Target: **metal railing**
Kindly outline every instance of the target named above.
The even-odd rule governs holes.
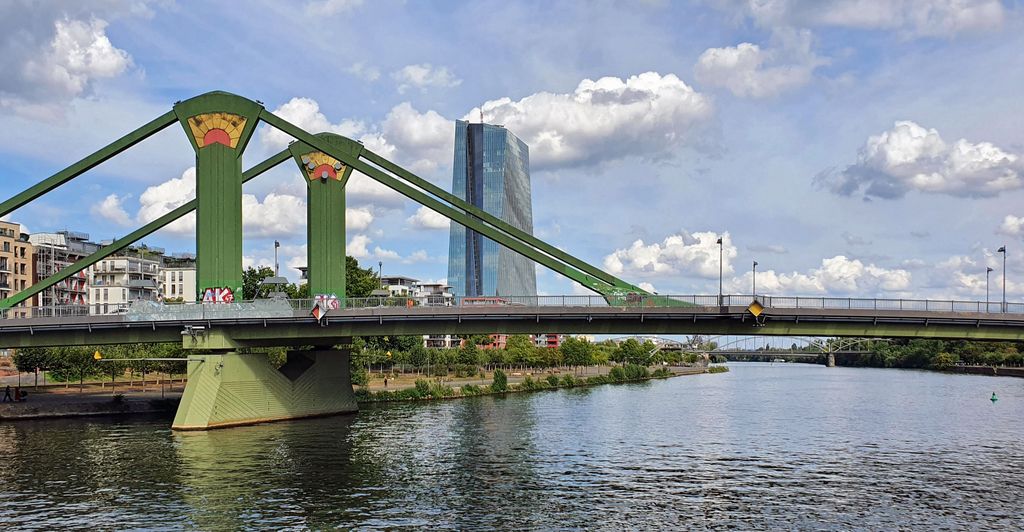
[[[684,306],[712,308],[729,307],[747,307],[754,299],[749,295],[646,295],[631,294],[624,296],[570,295],[544,296],[510,296],[483,298],[467,297],[415,297],[387,296],[322,300],[314,299],[264,299],[226,303],[166,303],[142,300],[131,303],[95,303],[76,305],[17,307],[0,312],[1,318],[56,318],[109,315],[122,316],[125,321],[201,320],[217,319],[294,317],[297,312],[310,312],[319,300],[329,312],[363,309],[417,309],[446,308],[510,310],[520,308],[611,308],[634,309],[678,308]],[[1024,303],[1009,303],[957,300],[758,296],[757,301],[767,309],[845,310],[936,312],[1006,314],[1024,314]]]

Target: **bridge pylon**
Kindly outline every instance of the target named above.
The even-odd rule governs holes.
[[[293,142],[288,148],[307,183],[307,261],[310,295],[314,297],[331,297],[343,300],[346,296],[346,258],[345,253],[346,231],[345,215],[346,207],[345,187],[353,169],[339,160],[316,149],[303,142]],[[355,141],[335,134],[321,133],[316,136],[354,158],[359,157],[363,146]]]
[[[196,216],[197,296],[199,300],[215,302],[231,301],[242,296],[242,155],[263,110],[263,106],[251,100],[223,92],[211,92],[174,104],[174,111],[196,153]]]

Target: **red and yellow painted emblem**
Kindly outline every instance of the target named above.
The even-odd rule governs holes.
[[[344,175],[345,165],[339,161],[321,152],[313,152],[302,156],[303,167],[308,179],[312,180],[323,179],[323,180],[330,179],[341,181]]]
[[[220,112],[202,114],[191,117],[187,120],[196,143],[199,148],[218,143],[236,149],[246,123],[246,117],[233,114]]]

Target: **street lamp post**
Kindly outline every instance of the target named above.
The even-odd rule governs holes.
[[[755,260],[752,265],[752,296],[756,301],[756,267],[758,266],[758,262]]]
[[[379,268],[378,272],[379,284],[381,285],[380,288],[384,287],[383,283],[382,272],[382,261],[378,261],[378,266]]]
[[[279,277],[279,269],[278,250],[280,246],[280,242],[275,239],[274,244],[275,262],[274,260],[275,268],[275,277]]]
[[[989,312],[990,304],[990,295],[989,297],[990,292],[989,288],[990,284],[989,281],[991,272],[995,270],[990,267],[986,267],[986,308],[985,313]]]
[[[723,290],[723,240],[720,236],[716,242],[720,248],[720,274],[719,297],[719,306],[724,305]]]
[[[1003,245],[996,251],[1003,254],[1002,284],[1002,298],[1001,311],[1005,313],[1006,311],[1006,247],[1007,246]]]

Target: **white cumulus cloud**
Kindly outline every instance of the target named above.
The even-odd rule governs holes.
[[[365,124],[359,121],[346,119],[334,124],[320,111],[319,103],[313,99],[300,97],[296,97],[272,111],[277,116],[312,134],[324,132],[329,132],[353,138],[365,132]],[[261,127],[260,142],[270,151],[278,151],[284,148],[294,139],[289,135],[268,125]]]
[[[398,93],[404,93],[409,89],[414,87],[423,90],[434,87],[439,88],[448,88],[460,85],[463,81],[458,78],[446,67],[436,67],[429,63],[408,65],[392,73],[392,78],[399,82]]]
[[[617,250],[605,257],[603,261],[604,269],[610,273],[630,277],[664,277],[682,275],[691,275],[707,278],[717,278],[719,274],[720,260],[719,237],[723,239],[722,252],[722,267],[725,273],[732,273],[732,261],[737,255],[737,248],[733,245],[729,233],[719,234],[712,232],[702,232],[690,233],[683,231],[678,234],[668,236],[661,242],[647,244],[642,240],[638,239],[628,248]]]
[[[0,107],[34,118],[54,119],[63,115],[63,108],[70,100],[87,92],[96,79],[117,77],[132,65],[132,59],[127,52],[114,46],[106,35],[107,22],[94,16],[70,19],[66,13],[59,15],[51,11],[52,6],[43,6],[28,13],[21,13],[19,3],[13,2],[0,10],[0,31],[8,36],[0,45],[0,71],[5,72],[0,81]],[[46,20],[50,15],[58,18]]]
[[[271,192],[261,200],[253,194],[243,194],[241,198],[243,226],[246,236],[273,237],[301,236],[305,234],[307,202],[303,196]],[[139,198],[139,209],[135,218],[140,223],[148,223],[195,198],[195,167],[190,167],[181,176],[147,188]],[[346,208],[346,226],[353,230],[366,230],[375,218],[368,207]],[[122,197],[107,197],[101,205],[96,207],[96,213],[117,222],[116,207],[124,211]],[[165,230],[179,234],[195,234],[195,214],[189,214],[167,226]],[[129,215],[125,212],[124,225],[129,225]]]
[[[758,271],[756,280],[758,294],[786,296],[809,295],[846,295],[864,297],[887,293],[908,291],[911,285],[911,273],[904,269],[889,269],[840,255],[823,259],[820,266],[804,272],[777,272],[773,270]],[[746,272],[743,276],[731,279],[728,284],[729,291],[736,293],[749,293],[752,287],[752,272]]]
[[[581,166],[619,159],[634,155],[651,159],[671,158],[681,147],[694,146],[701,142],[701,128],[708,124],[714,113],[711,100],[672,74],[663,75],[653,71],[626,78],[606,77],[596,80],[584,79],[572,93],[539,92],[515,101],[507,97],[486,102],[481,106],[487,122],[503,125],[529,145],[532,169]],[[465,115],[465,120],[477,120],[481,113],[477,107]]]
[[[962,139],[948,144],[935,129],[927,129],[912,121],[897,121],[892,129],[870,137],[859,151],[857,162],[840,171],[824,171],[815,178],[818,183],[841,195],[862,195],[866,197],[899,198],[912,190],[966,197],[993,196],[1005,191],[1019,189],[1024,185],[1021,174],[1024,169],[1019,154],[1010,153],[988,142],[972,142]]]
[[[367,229],[374,220],[374,216],[370,209],[365,207],[358,208],[347,208],[345,220],[346,229],[359,231]]]
[[[1020,217],[1013,215],[1006,215],[1002,223],[998,229],[998,233],[1014,236],[1019,236],[1024,234],[1024,217]]]
[[[407,218],[407,223],[411,226],[418,229],[449,229],[450,225],[450,220],[444,216],[424,206],[419,207],[414,215]]]
[[[763,49],[759,45],[746,42],[730,47],[706,49],[700,56],[694,70],[697,81],[707,86],[723,88],[740,97],[757,98],[771,97],[807,84],[812,78],[814,69],[826,62],[811,51],[812,38],[809,30],[782,32],[776,34],[774,47]]]
[[[131,218],[127,211],[123,208],[123,202],[125,198],[116,194],[109,194],[99,205],[94,205],[91,209],[92,214],[97,215],[111,221],[120,226],[127,226],[131,225]]]

